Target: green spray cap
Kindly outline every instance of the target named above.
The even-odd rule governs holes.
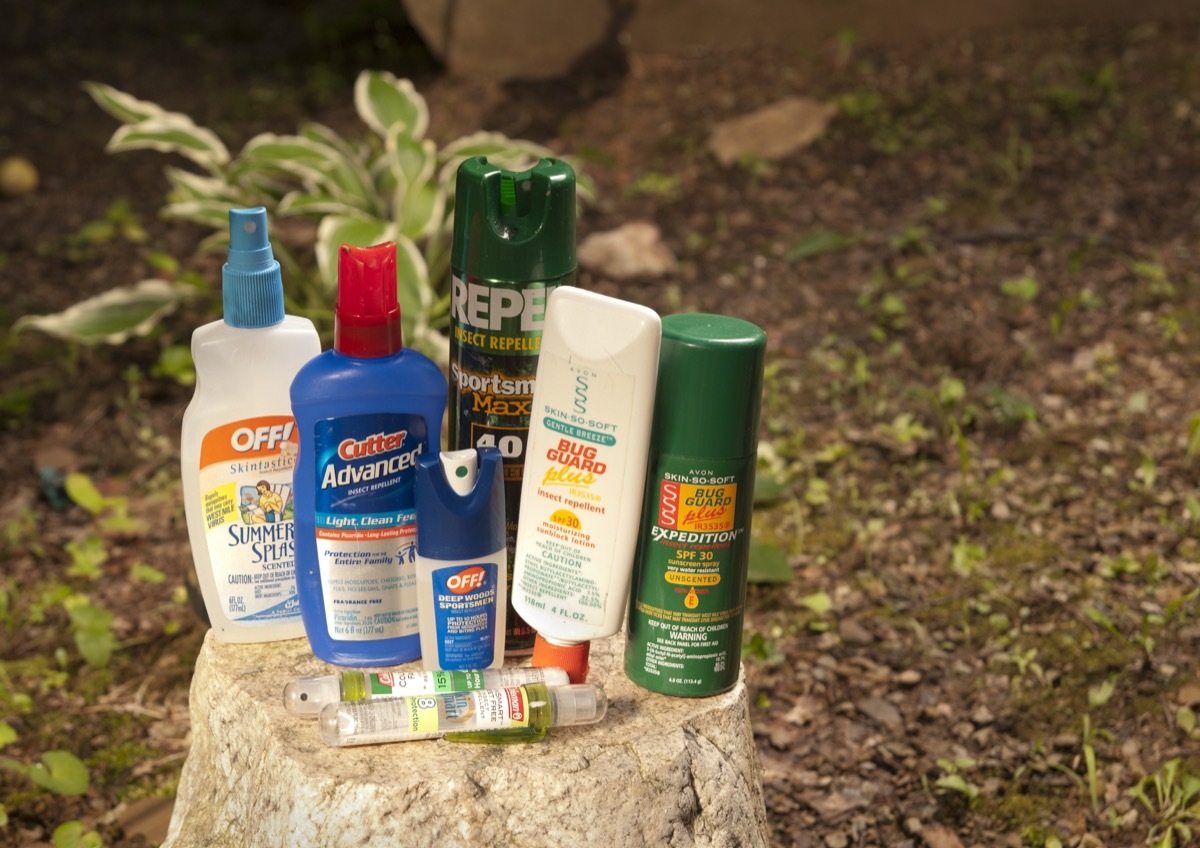
[[[717,458],[743,456],[756,450],[766,342],[766,333],[755,324],[729,316],[693,313],[681,313],[663,317],[653,437],[656,450],[680,456]]]
[[[572,167],[559,159],[542,158],[532,169],[521,172],[508,171],[489,163],[485,156],[476,156],[463,162],[457,171],[452,256],[452,265],[456,275],[493,281],[522,283],[557,279],[574,272],[576,267],[576,179]]]

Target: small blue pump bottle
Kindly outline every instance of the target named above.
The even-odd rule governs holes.
[[[303,366],[289,389],[299,444],[294,480],[296,574],[304,629],[316,657],[343,666],[388,666],[413,661],[420,656],[415,566],[417,531],[415,496],[416,465],[422,454],[437,451],[448,389],[446,378],[431,359],[402,345],[401,317],[396,294],[396,244],[389,242],[366,249],[341,245],[334,346]]]
[[[506,509],[501,452],[492,446],[421,456],[417,471],[417,511],[419,526],[417,569],[418,603],[423,667],[427,670],[460,670],[501,667],[504,658],[507,590]]]

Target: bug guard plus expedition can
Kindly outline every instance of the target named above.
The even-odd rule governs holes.
[[[664,317],[652,438],[628,619],[625,671],[631,680],[650,691],[677,696],[708,696],[731,689],[739,675],[760,406],[766,335],[758,326],[739,319],[719,315],[681,314]]]
[[[504,471],[507,567],[511,579],[531,406],[547,296],[555,287],[574,284],[576,271],[575,216],[575,173],[566,162],[544,158],[526,172],[505,171],[480,156],[464,161],[457,172],[452,258],[450,373],[448,449],[494,447],[501,452]],[[510,600],[506,615],[505,651],[513,655],[532,651],[534,631],[512,608]]]

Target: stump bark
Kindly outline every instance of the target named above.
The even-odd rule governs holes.
[[[174,812],[163,848],[319,846],[523,846],[621,848],[632,846],[767,846],[769,837],[743,676],[730,692],[703,699],[671,698],[650,693],[631,683],[622,671],[623,634],[592,644],[590,681],[604,686],[610,702],[607,716],[597,725],[552,729],[544,741],[529,745],[475,745],[433,740],[336,749],[320,741],[315,720],[291,715],[283,706],[282,687],[294,677],[337,671],[313,657],[305,639],[251,646],[218,643],[209,632],[198,659],[191,689],[192,746],[183,769]]]

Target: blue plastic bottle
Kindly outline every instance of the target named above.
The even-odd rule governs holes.
[[[329,663],[350,666],[387,666],[420,658],[415,562],[417,529],[414,491],[417,461],[423,453],[437,452],[448,387],[444,374],[430,358],[403,347],[400,310],[396,298],[396,245],[390,242],[367,248],[340,246],[334,347],[311,360],[295,377],[290,392],[300,446],[294,480],[297,582],[304,628],[315,656]]]
[[[506,512],[502,457],[498,448],[483,447],[422,456],[418,463],[416,496],[419,527],[417,568],[418,604],[423,667],[427,670],[463,670],[500,667],[504,660],[507,584]]]

